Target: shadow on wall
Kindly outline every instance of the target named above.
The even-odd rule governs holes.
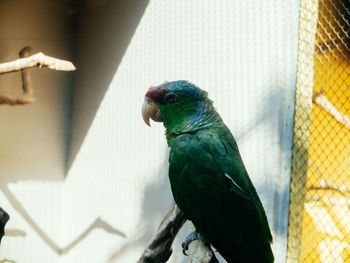
[[[136,29],[144,13],[149,1],[126,0],[118,1],[103,1],[87,0],[83,6],[78,28],[78,41],[75,63],[78,69],[76,73],[75,85],[73,101],[72,127],[71,132],[70,146],[67,163],[66,172],[69,170],[78,152],[99,107],[104,95],[108,88]]]
[[[75,78],[76,87],[74,91],[73,106],[71,113],[68,106],[69,102],[64,101],[66,106],[62,110],[68,115],[72,113],[72,117],[64,120],[64,130],[72,129],[69,136],[72,147],[68,146],[71,151],[67,166],[69,167],[74,159],[87,132],[103,97],[112,79],[147,5],[148,1],[125,0],[119,1],[103,1],[87,0],[80,4],[74,4],[75,0],[68,0],[59,4],[53,1],[45,2],[47,8],[53,12],[64,13],[66,17],[72,8],[74,16],[79,18],[77,30],[69,31],[71,27],[67,27],[67,35],[78,35],[76,42],[75,37],[71,38],[75,47],[75,59],[74,63],[78,69]],[[58,255],[66,254],[89,235],[94,229],[102,229],[111,234],[125,237],[124,233],[98,217],[80,234],[68,244],[61,248],[54,241],[34,219],[23,205],[9,188],[8,183],[23,180],[23,175],[19,173],[18,177],[0,177],[0,189],[12,206],[18,213],[47,245]],[[6,230],[6,236],[24,237],[27,233],[18,229]],[[32,110],[41,107],[44,97],[30,108],[23,108],[27,114]],[[37,173],[32,171],[30,179],[40,180]],[[41,162],[37,164],[41,170],[45,162]],[[26,138],[23,134],[22,130],[18,129],[21,133],[21,138]],[[24,121],[31,121],[31,118],[24,118]],[[54,81],[57,85],[61,81]],[[64,100],[70,97],[65,95]],[[0,54],[5,53],[1,49]],[[59,23],[60,28],[64,26]],[[36,47],[42,49],[37,45],[33,45]],[[18,107],[17,111],[23,109]],[[37,5],[41,4],[38,0]]]
[[[285,83],[280,86],[272,84],[271,91],[264,96],[264,105],[261,110],[258,117],[254,123],[238,132],[236,138],[238,141],[247,139],[251,136],[254,136],[254,132],[258,126],[262,125],[262,127],[266,125],[270,130],[274,132],[275,140],[278,144],[278,155],[274,159],[277,163],[278,169],[274,170],[272,174],[266,174],[266,176],[270,176],[274,179],[269,183],[264,181],[255,186],[259,193],[260,198],[264,201],[265,211],[268,206],[270,210],[268,215],[270,228],[274,237],[273,247],[276,261],[285,259],[287,248],[288,223],[289,209],[290,186],[292,183],[291,179],[292,159],[292,147],[299,147],[294,151],[303,152],[307,151],[304,145],[293,145],[294,110],[295,94],[293,90],[288,90],[288,85]],[[266,155],[274,154],[271,150],[272,146],[265,142],[264,146]],[[276,120],[276,111],[278,111],[278,115]],[[284,79],[277,76],[276,79]],[[268,85],[276,81],[271,81]]]
[[[141,246],[145,247],[152,238],[165,214],[166,214],[171,205],[172,197],[168,175],[168,158],[169,148],[164,149],[164,161],[160,165],[158,176],[155,176],[157,180],[147,185],[144,191],[142,201],[142,205],[141,222],[133,237],[129,237],[128,241],[121,247],[116,250],[109,258],[109,262],[116,262],[131,249]]]
[[[93,230],[98,229],[102,229],[111,234],[120,236],[125,238],[126,236],[123,232],[111,226],[109,223],[98,217],[79,235],[67,245],[63,247],[59,247],[59,245],[52,240],[47,234],[30,215],[20,202],[19,202],[15,196],[5,184],[0,184],[0,188],[1,192],[5,195],[7,199],[13,207],[22,217],[40,238],[49,247],[56,253],[60,255],[66,254],[78,244],[86,238]],[[16,229],[6,230],[5,236],[25,237],[27,235],[24,231]]]

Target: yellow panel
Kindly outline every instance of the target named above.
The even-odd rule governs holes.
[[[349,209],[350,201],[350,77],[350,66],[348,56],[349,50],[344,49],[345,45],[344,34],[341,27],[341,18],[338,14],[342,12],[340,1],[325,0],[320,2],[319,15],[317,30],[317,47],[324,47],[318,50],[314,57],[314,91],[313,104],[311,116],[308,165],[306,191],[306,199],[303,222],[302,241],[302,262],[326,262],[333,263],[350,262],[350,213]],[[323,103],[316,99],[322,97]],[[331,32],[326,35],[326,31]],[[342,32],[337,34],[334,32]]]
[[[350,52],[349,48],[350,37],[346,31],[349,21],[350,5],[340,0],[319,0],[318,4],[318,11],[316,15],[312,12],[317,5],[306,6],[305,2],[301,1],[300,31],[299,42],[298,77],[302,74],[312,78],[313,101],[311,114],[308,109],[299,106],[308,98],[298,96],[298,89],[309,89],[309,82],[297,82],[295,123],[293,143],[292,178],[291,182],[288,251],[287,262],[324,262],[335,263],[350,262],[350,116]],[[315,41],[303,38],[304,31],[310,33]],[[309,27],[316,18],[315,32]],[[310,130],[300,128],[309,124]],[[305,16],[307,21],[310,25],[305,27]],[[313,56],[313,61],[308,60],[309,56]],[[300,233],[300,241],[296,233]],[[309,50],[312,44],[314,49]],[[301,131],[306,133],[300,136]]]

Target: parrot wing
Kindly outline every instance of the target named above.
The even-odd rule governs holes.
[[[208,129],[192,134],[184,134],[177,136],[172,146],[169,158],[170,163],[169,175],[174,198],[176,202],[188,219],[192,220],[196,227],[225,257],[232,258],[229,251],[236,254],[241,250],[243,254],[244,248],[248,245],[256,251],[263,247],[263,251],[256,254],[267,254],[266,258],[272,259],[265,262],[274,262],[270,246],[272,238],[264,209],[253,185],[249,178],[241,158],[235,140],[226,126],[219,129]],[[240,259],[244,262],[251,262],[243,260],[244,257],[252,257],[247,255]]]

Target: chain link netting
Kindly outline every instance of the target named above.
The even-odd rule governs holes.
[[[300,20],[298,70],[295,122],[293,143],[292,174],[291,183],[287,262],[327,262],[331,263],[350,262],[350,0],[301,0]]]

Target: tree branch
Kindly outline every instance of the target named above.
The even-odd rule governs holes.
[[[71,62],[54,58],[47,56],[42,53],[38,53],[34,55],[29,56],[32,50],[30,47],[24,47],[19,53],[20,59],[10,62],[0,64],[0,74],[13,72],[17,71],[21,71],[22,79],[22,84],[23,94],[20,96],[15,98],[9,95],[5,94],[0,94],[0,105],[21,105],[30,104],[35,101],[30,74],[28,70],[29,68],[38,67],[47,67],[51,69],[58,70],[68,71],[75,70],[74,66]]]
[[[186,218],[181,211],[176,205],[174,201],[173,202],[170,209],[162,221],[158,229],[158,232],[149,245],[144,251],[139,259],[136,263],[162,263],[167,262],[172,253],[172,249],[171,247],[176,236],[179,231],[185,222]],[[203,240],[195,240],[190,244],[189,249],[189,262],[194,263],[214,263],[218,262],[215,256],[208,243]],[[191,227],[194,232],[195,229],[191,222]]]
[[[0,64],[0,74],[8,73],[36,67],[42,68],[43,67],[47,67],[50,69],[64,71],[72,71],[76,70],[75,66],[69,61],[63,60],[48,56],[40,52],[29,57],[17,59],[17,60]]]
[[[186,220],[183,214],[180,209],[176,205],[174,201],[173,202],[170,209],[166,215],[163,219],[158,229],[158,232],[149,245],[144,251],[137,263],[162,263],[167,261],[172,253],[172,249],[171,247],[176,236],[178,232],[185,222]]]
[[[215,255],[207,241],[203,239],[199,239],[191,242],[189,246],[189,249],[188,253],[189,257],[189,262],[192,263],[218,263],[218,261],[215,256]],[[191,221],[190,226],[190,232],[191,232],[195,231],[195,227]]]
[[[16,263],[16,261],[11,260],[4,258],[6,259],[1,260],[0,263]]]
[[[318,92],[314,92],[313,95],[313,102],[319,105],[320,106],[330,114],[340,123],[343,125],[348,129],[350,129],[350,118],[344,114],[339,111],[332,103],[327,100],[327,99],[322,93]]]
[[[9,220],[9,216],[0,206],[0,243],[1,241],[1,240],[5,233],[5,226],[8,220]]]

